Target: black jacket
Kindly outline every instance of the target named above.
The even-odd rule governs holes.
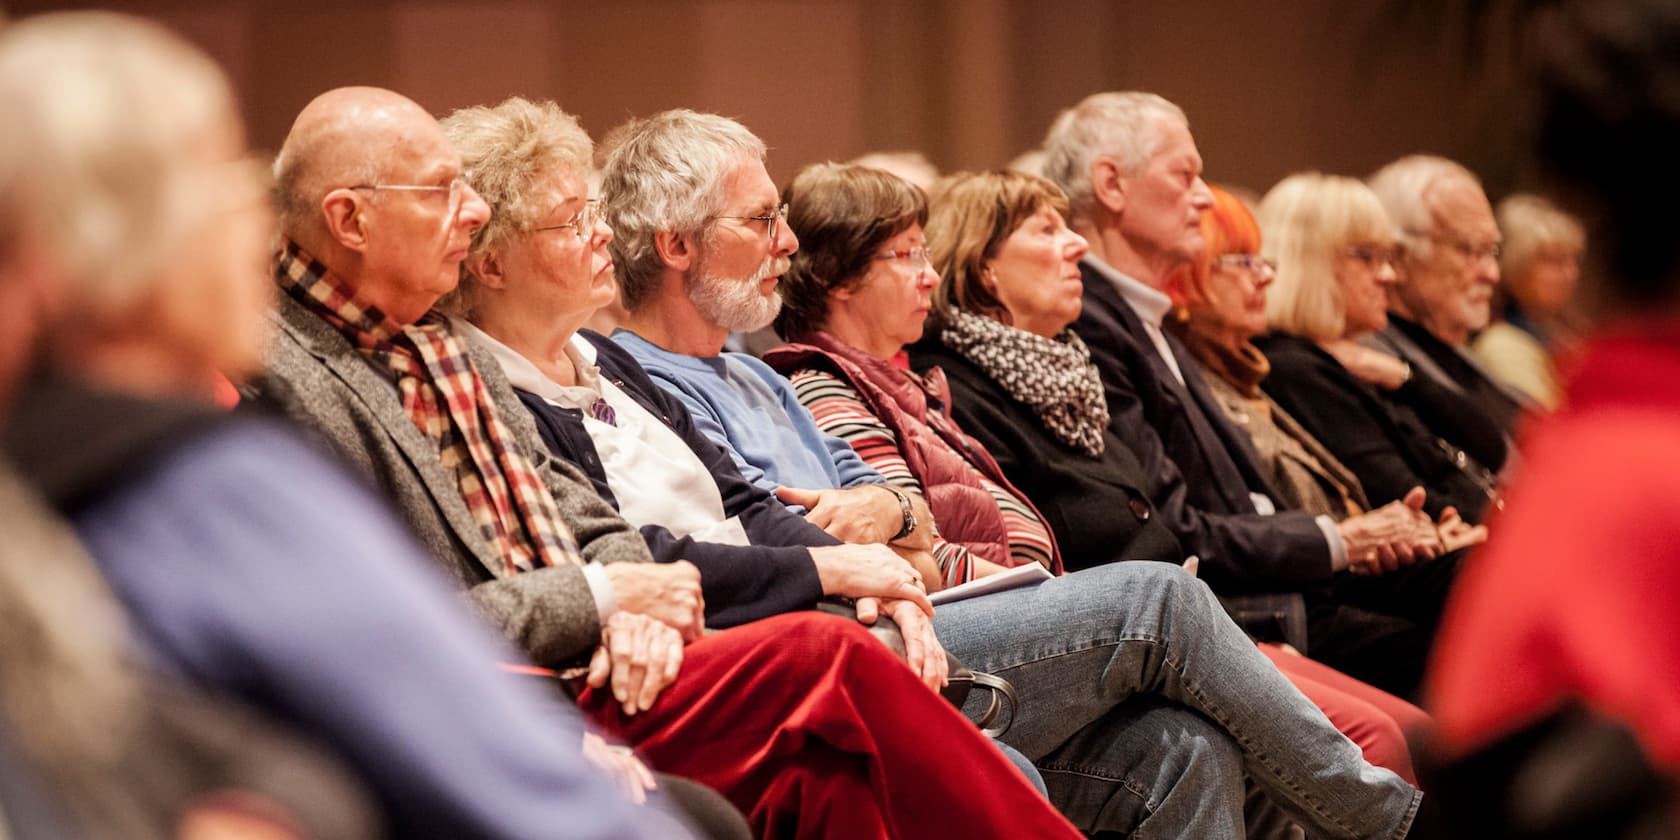
[[[1255,340],[1271,363],[1271,373],[1261,386],[1358,477],[1372,506],[1402,498],[1411,487],[1421,485],[1429,492],[1425,508],[1434,517],[1446,506],[1455,506],[1466,521],[1479,522],[1491,496],[1477,474],[1485,472],[1469,456],[1441,442],[1411,410],[1353,376],[1336,359],[1308,339],[1275,333]]]
[[[1197,363],[1173,335],[1166,336],[1186,381],[1181,385],[1157,353],[1139,318],[1109,281],[1088,264],[1080,264],[1085,291],[1082,312],[1073,327],[1088,346],[1103,378],[1111,418],[1110,430],[1136,454],[1149,496],[1188,551],[1201,557],[1201,573],[1218,592],[1288,589],[1327,579],[1332,573],[1331,553],[1323,531],[1309,513],[1285,510],[1266,480],[1246,433],[1230,425],[1202,380]],[[1273,498],[1277,514],[1258,514],[1250,492]]]
[[[596,348],[600,373],[673,429],[704,463],[717,482],[725,515],[738,517],[753,546],[741,546],[703,542],[677,536],[656,524],[639,528],[656,562],[689,560],[701,571],[708,627],[729,627],[789,611],[812,608],[823,594],[807,547],[839,544],[837,540],[788,509],[781,502],[743,478],[730,457],[697,430],[682,403],[654,384],[639,363],[614,341],[586,329],[580,333]],[[618,507],[596,449],[577,410],[557,407],[526,391],[514,389],[535,420],[541,437],[554,456],[569,462],[587,474],[600,496]],[[648,487],[647,492],[662,492],[660,488]]]
[[[1500,470],[1508,457],[1509,435],[1524,407],[1506,388],[1488,378],[1475,363],[1419,325],[1391,312],[1387,329],[1373,335],[1373,340],[1411,364],[1414,376],[1389,396],[1410,408],[1435,436],[1448,440],[1491,469]],[[1445,374],[1450,381],[1438,381],[1430,369]]]
[[[1186,555],[1143,492],[1139,465],[1124,443],[1105,431],[1103,455],[1093,458],[1060,442],[1042,423],[1031,408],[1013,398],[984,371],[930,336],[910,348],[911,367],[923,371],[936,365],[944,369],[951,393],[951,413],[962,429],[985,446],[1013,484],[1037,506],[1056,539],[1068,572],[1122,560],[1148,560],[1181,563]]]

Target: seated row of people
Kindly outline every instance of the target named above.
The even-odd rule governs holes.
[[[161,177],[17,193],[66,206],[46,219],[119,218],[128,229],[43,234],[7,211],[9,261],[64,284],[29,313],[51,327],[11,429],[7,449],[85,544],[160,670],[240,700],[332,745],[404,836],[603,836],[674,831],[662,810],[603,807],[580,822],[580,802],[614,801],[577,759],[587,740],[563,703],[496,671],[495,663],[529,661],[577,675],[577,708],[660,770],[716,788],[765,836],[1077,836],[1077,830],[1222,837],[1242,834],[1245,777],[1314,836],[1404,836],[1421,802],[1399,734],[1423,715],[1395,695],[1412,694],[1462,547],[1481,540],[1487,484],[1453,494],[1472,445],[1502,466],[1505,428],[1446,450],[1440,417],[1354,377],[1332,347],[1383,327],[1397,231],[1363,194],[1326,223],[1329,199],[1286,181],[1260,204],[1266,244],[1203,235],[1244,218],[1213,203],[1182,111],[1150,94],[1098,94],[1060,117],[1046,145],[1052,177],[961,175],[924,193],[874,169],[815,167],[778,192],[761,141],[734,120],[677,109],[617,131],[592,199],[593,143],[559,107],[516,99],[437,120],[396,92],[357,87],[326,92],[300,112],[274,166],[281,234],[275,340],[262,359],[272,292],[251,274],[270,228],[224,81],[197,55],[173,75],[118,61],[122,51],[62,51],[50,59],[111,96],[103,132],[129,144],[83,155],[45,130],[6,158],[20,184],[111,166]],[[1175,282],[1213,302],[1234,290],[1251,311],[1278,258],[1275,302],[1316,299],[1296,360],[1282,336],[1266,393],[1253,391],[1254,329],[1168,332]],[[1003,742],[1041,771],[1050,802],[936,690],[947,680],[945,652],[1014,683],[1021,703]],[[1285,452],[1256,446],[1209,386],[1214,378],[1269,416],[1340,485],[1340,505],[1311,504],[1273,484]],[[1308,662],[1275,646],[1261,653],[1213,594],[1287,593],[1305,603]],[[52,446],[52,429],[91,441],[114,414],[134,447],[118,469],[71,494],[45,482],[101,448]],[[256,375],[244,392],[331,445],[324,455],[278,424],[176,403],[205,393],[215,373]],[[1330,434],[1333,389],[1399,438],[1392,444],[1416,479],[1374,480],[1382,456]],[[139,53],[185,49],[132,22],[74,16],[40,24],[55,45],[134,37]],[[932,607],[926,593],[1029,562],[1059,574],[1044,583]],[[786,290],[782,332],[798,342],[762,361],[722,351],[727,335],[776,320]],[[68,97],[8,100],[17,124],[60,125]],[[580,329],[617,287],[626,328],[609,337]],[[462,610],[424,565],[441,566],[513,651]],[[150,108],[122,98],[132,78],[184,93]],[[861,627],[885,615],[903,633],[904,662]],[[834,597],[855,601],[856,622],[810,609]],[[1447,400],[1470,389],[1426,374]]]
[[[602,197],[611,226],[592,216],[585,192],[587,138],[559,109],[514,99],[494,108],[460,111],[443,121],[474,181],[484,180],[493,218],[508,218],[510,227],[483,237],[466,263],[462,330],[484,343],[536,419],[553,454],[589,473],[648,539],[743,562],[768,549],[810,548],[812,558],[834,537],[900,543],[940,518],[898,492],[867,487],[882,481],[845,442],[826,438],[811,425],[782,380],[756,359],[719,353],[730,329],[754,329],[776,315],[777,279],[799,247],[763,165],[763,144],[733,120],[683,111],[656,115],[620,133],[602,174]],[[859,611],[891,614],[905,631],[910,667],[937,684],[941,645],[973,667],[1010,677],[1021,698],[1006,739],[1043,769],[1052,801],[1082,829],[1129,830],[1143,824],[1180,832],[1240,833],[1243,768],[1301,821],[1324,826],[1365,819],[1357,835],[1407,822],[1417,792],[1393,775],[1364,765],[1355,749],[1247,643],[1203,587],[1176,568],[1172,565],[1109,565],[1062,581],[947,604],[927,623],[919,607],[892,597]],[[601,300],[609,248],[629,326],[612,340],[577,328]],[[772,488],[785,500],[802,502],[830,534],[765,526]],[[1362,803],[1362,815],[1321,805],[1328,789]],[[947,568],[920,577],[936,589],[947,576],[954,552],[941,550]],[[647,724],[612,726],[642,746]],[[1129,790],[1147,790],[1169,806],[1151,810]],[[1303,797],[1287,789],[1308,778],[1321,793]],[[1269,686],[1266,703],[1256,703],[1240,686]],[[737,486],[736,467],[764,484]]]

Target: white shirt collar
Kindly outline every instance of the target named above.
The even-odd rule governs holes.
[[[1142,282],[1123,273],[1094,256],[1087,254],[1082,260],[1108,281],[1141,319],[1158,329],[1162,326],[1165,317],[1172,308],[1172,301],[1166,294]]]
[[[598,369],[593,363],[596,356],[595,348],[582,336],[574,334],[564,350],[578,371],[578,385],[570,388],[557,384],[540,370],[533,362],[476,326],[462,319],[452,319],[458,328],[484,345],[499,364],[509,382],[515,387],[537,395],[550,402],[567,407],[584,408],[601,394]],[[580,404],[581,390],[593,395]]]

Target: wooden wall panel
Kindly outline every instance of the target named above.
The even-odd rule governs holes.
[[[635,0],[367,0],[355,4],[320,0],[120,0],[102,5],[154,17],[199,43],[230,70],[258,146],[274,148],[303,104],[332,85],[360,83],[394,87],[436,112],[514,95],[555,98],[597,135],[630,116],[682,105],[737,116],[772,144],[771,174],[783,179],[808,161],[848,158],[871,149],[918,148],[945,169],[994,167],[1039,142],[1052,115],[1087,93],[1107,89],[1152,89],[1180,103],[1189,114],[1212,178],[1262,190],[1290,171],[1308,168],[1362,175],[1402,153],[1432,151],[1458,157],[1484,174],[1496,191],[1519,177],[1520,155],[1513,154],[1518,103],[1497,92],[1508,79],[1488,74],[1466,83],[1462,63],[1479,50],[1499,60],[1510,41],[1481,44],[1465,35],[1465,21],[1446,4],[1412,4],[1435,11],[1397,26],[1386,4],[1312,0],[1288,2],[1141,0]],[[14,15],[77,4],[24,0],[10,4]]]

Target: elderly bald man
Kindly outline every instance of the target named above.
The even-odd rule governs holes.
[[[280,334],[258,392],[333,442],[386,492],[435,558],[459,580],[482,611],[540,664],[560,666],[590,659],[590,685],[579,702],[600,724],[632,741],[664,769],[711,784],[747,812],[761,835],[908,837],[943,828],[982,835],[996,826],[1027,826],[1031,836],[1075,836],[1068,826],[976,731],[857,623],[804,610],[701,637],[702,623],[739,623],[833,594],[861,596],[897,591],[897,570],[860,568],[831,579],[733,564],[652,563],[644,542],[575,468],[551,458],[496,361],[430,307],[456,283],[474,231],[487,220],[487,207],[462,178],[462,163],[433,117],[392,91],[349,87],[322,95],[299,115],[276,163],[285,244],[277,262]],[[984,802],[965,796],[956,766],[991,768]]]

